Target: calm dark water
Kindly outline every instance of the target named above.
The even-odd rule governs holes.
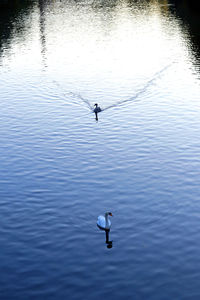
[[[1,84],[0,107],[0,172],[0,204],[1,210],[0,245],[0,296],[1,300],[44,299],[131,299],[138,300],[200,299],[200,213],[200,193],[199,189],[200,167],[200,142],[199,138],[200,124],[199,48],[193,37],[191,23],[180,18],[180,13],[172,2],[164,1],[135,2],[119,1],[37,1],[6,11],[0,24],[1,36],[0,80]],[[107,249],[105,233],[96,227],[97,216],[106,211],[113,212],[112,225],[109,238],[113,241],[113,248]],[[102,108],[98,123],[90,109],[97,102]]]

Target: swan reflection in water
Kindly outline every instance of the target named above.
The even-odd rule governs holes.
[[[113,244],[113,241],[110,241],[109,238],[109,234],[110,230],[105,230],[106,236],[106,240],[107,248],[112,248]]]
[[[109,216],[113,216],[111,212],[107,212],[106,211],[105,216],[99,216],[97,220],[97,225],[100,230],[104,230],[106,234],[106,240],[107,248],[112,248],[112,241],[109,240],[109,234],[111,226],[111,222],[109,218]]]
[[[96,102],[94,105],[95,107],[93,111],[94,112],[96,117],[96,121],[98,121],[98,113],[102,111],[102,110],[98,105]]]

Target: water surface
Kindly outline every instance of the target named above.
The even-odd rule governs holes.
[[[0,118],[0,155],[1,253],[0,299],[103,299],[199,299],[200,264],[199,259],[200,237],[199,209],[200,145],[199,136],[200,124],[199,49],[192,38],[190,24],[181,19],[173,3],[166,1],[81,1],[76,1],[34,1],[29,5],[8,13],[5,22],[1,22],[1,47],[0,70],[1,75]],[[96,225],[97,216],[107,211],[113,212],[112,227],[109,238],[113,241],[113,248],[107,249],[105,233],[99,230]],[[98,103],[103,111],[99,113],[97,122],[92,111],[94,103]]]

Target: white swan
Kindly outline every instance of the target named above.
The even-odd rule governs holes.
[[[109,230],[111,227],[111,222],[108,217],[108,216],[112,216],[112,213],[111,212],[107,212],[106,211],[105,216],[100,215],[97,220],[97,225],[100,229]]]

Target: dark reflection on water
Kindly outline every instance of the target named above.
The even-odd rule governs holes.
[[[39,10],[40,14],[39,14],[40,32],[41,49],[41,53],[44,67],[45,68],[47,67],[46,58],[46,53],[47,49],[46,42],[45,25],[45,11],[47,7],[47,1],[43,0],[39,0]]]
[[[31,6],[32,8],[33,1],[24,0],[20,1],[9,1],[3,0],[5,1],[0,1],[0,46],[1,56],[3,53],[2,54],[2,49],[5,45],[6,49],[9,45],[10,37],[13,31],[14,31],[23,35],[24,29],[23,18],[24,18],[28,17]],[[19,21],[16,20],[19,18]]]
[[[183,21],[183,32],[185,26],[189,31],[189,35],[192,43],[191,46],[191,52],[192,50],[194,56],[197,61],[196,66],[196,67],[199,73],[200,71],[200,2],[194,0],[190,1],[184,0],[175,1],[171,0],[170,2],[174,5],[171,9],[171,10],[177,17]]]
[[[113,241],[111,241],[109,237],[110,235],[110,230],[105,230],[106,238],[106,240],[107,248],[110,249],[113,247]]]
[[[113,246],[113,241],[110,240],[110,229],[106,230],[103,229],[98,227],[99,226],[97,226],[100,230],[105,232],[105,242],[107,246],[108,249],[111,249]]]

